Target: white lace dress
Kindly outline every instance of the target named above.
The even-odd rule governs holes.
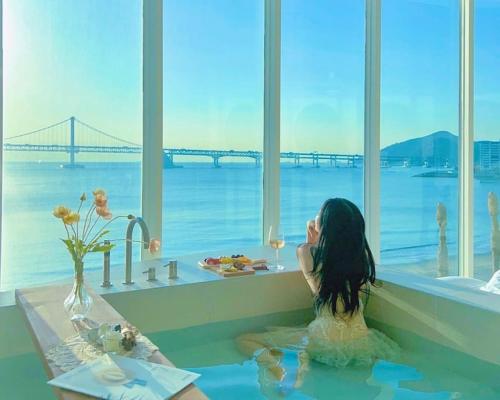
[[[363,303],[353,315],[341,313],[334,316],[329,308],[324,307],[307,327],[276,327],[268,328],[268,331],[257,335],[259,340],[267,347],[273,348],[297,350],[312,359],[333,366],[341,368],[350,365],[356,366],[371,365],[378,359],[393,360],[398,357],[400,350],[399,346],[380,331],[367,327],[363,316]]]
[[[350,364],[355,365],[370,365],[378,359],[395,359],[399,353],[399,346],[380,331],[367,328],[363,315],[363,304],[360,302],[360,307],[353,315],[347,314],[333,315],[329,308],[323,307],[314,321],[310,323],[307,329],[308,341],[306,350],[311,358],[329,365],[340,367],[344,367]]]

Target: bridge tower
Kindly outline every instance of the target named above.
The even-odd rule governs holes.
[[[175,167],[173,158],[174,158],[173,154],[171,153],[167,153],[165,150],[163,153],[163,168],[173,168]]]
[[[314,153],[313,153],[312,157],[313,167],[318,168],[320,167],[319,162],[319,158],[318,154]]]
[[[83,165],[76,164],[75,160],[75,156],[78,151],[76,146],[75,143],[75,122],[76,118],[73,116],[69,118],[70,128],[70,134],[69,157],[69,163],[67,164],[61,164],[62,169],[63,168],[83,168]]]

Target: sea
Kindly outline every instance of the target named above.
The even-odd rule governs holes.
[[[81,168],[62,168],[58,162],[5,162],[3,184],[1,290],[47,283],[72,275],[72,261],[61,240],[66,234],[63,224],[51,214],[55,206],[64,205],[77,210],[81,194],[85,192],[90,199],[93,189],[102,188],[107,192],[110,208],[114,216],[131,214],[139,216],[141,199],[141,167],[139,162],[88,162],[79,164]],[[231,248],[237,254],[245,247],[261,244],[262,200],[262,169],[250,163],[222,162],[220,168],[214,168],[212,163],[185,162],[177,168],[163,169],[163,202],[162,257],[171,257],[202,251],[209,256],[218,256],[220,250]],[[430,170],[422,167],[393,166],[381,169],[381,263],[408,269],[431,264],[436,257],[439,242],[436,209],[438,203],[444,204],[447,210],[447,240],[451,273],[456,266],[458,211],[458,178],[414,176]],[[294,246],[304,240],[306,221],[315,217],[324,201],[332,197],[345,197],[363,208],[363,167],[352,168],[323,165],[318,168],[305,164],[300,167],[284,163],[281,167],[281,226],[287,243]],[[482,182],[476,178],[474,188],[474,239],[475,253],[489,255],[491,222],[487,206],[487,194],[492,191],[500,196],[500,181]],[[127,220],[123,218],[112,222],[108,236],[117,243],[111,254],[111,264],[124,263],[124,242]],[[85,263],[87,269],[102,269],[102,254],[89,254]],[[88,199],[82,207],[82,217],[92,202]],[[139,259],[138,243],[134,249],[134,258]],[[135,239],[141,239],[137,228]]]

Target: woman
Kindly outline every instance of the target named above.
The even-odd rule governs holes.
[[[390,359],[396,357],[399,348],[394,342],[378,331],[367,328],[363,315],[363,303],[360,295],[364,293],[368,295],[370,285],[375,282],[375,263],[365,236],[365,225],[363,217],[356,205],[346,199],[336,198],[328,200],[324,203],[316,220],[307,222],[306,242],[297,248],[297,255],[300,267],[313,293],[316,317],[306,329],[294,328],[275,328],[266,333],[242,335],[238,340],[239,348],[247,354],[255,354],[259,364],[266,367],[277,379],[281,379],[285,372],[280,366],[280,362],[283,357],[283,349],[299,349],[299,360],[303,368],[308,358],[336,367],[344,367],[348,365],[369,365],[379,358]]]
[[[365,236],[365,224],[362,214],[356,205],[343,198],[328,199],[323,205],[315,222],[308,221],[306,242],[298,247],[297,252],[300,267],[315,297],[316,318],[308,327],[309,342],[306,350],[310,357],[330,365],[341,367],[351,364],[371,364],[378,358],[392,358],[397,351],[397,345],[380,332],[367,328],[363,315],[363,304],[360,293],[369,294],[369,285],[375,283],[375,263]]]

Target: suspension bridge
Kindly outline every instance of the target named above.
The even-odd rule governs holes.
[[[67,153],[69,157],[68,163],[64,167],[74,168],[79,166],[76,161],[76,155],[83,153],[106,153],[125,154],[142,153],[142,145],[118,137],[105,132],[74,117],[65,120],[40,129],[4,138],[4,150],[22,152],[50,152]],[[262,153],[258,151],[196,149],[174,148],[163,148],[163,163],[165,168],[172,168],[180,165],[174,163],[174,156],[207,157],[211,159],[214,167],[220,167],[220,158],[247,158],[253,160],[256,166],[260,166],[262,161]],[[342,154],[311,152],[281,152],[280,156],[282,160],[286,160],[298,167],[305,161],[318,168],[322,162],[335,167],[358,167],[362,162],[364,156],[355,154]],[[391,160],[383,160],[381,161],[401,164],[407,160],[400,157],[392,157]]]

